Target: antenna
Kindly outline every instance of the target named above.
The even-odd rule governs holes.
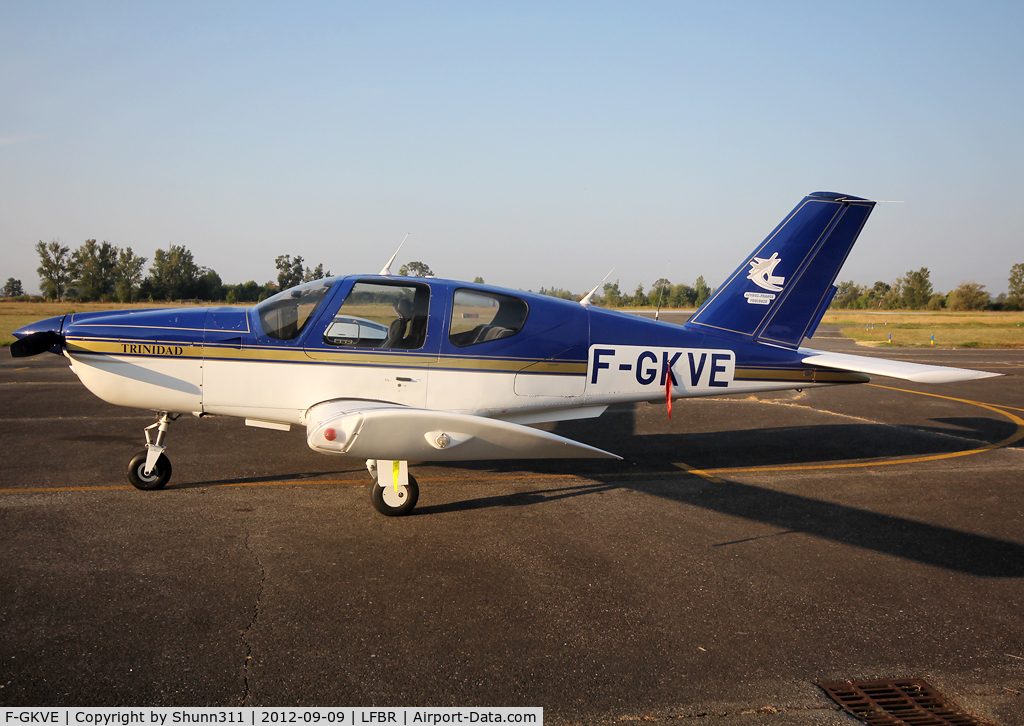
[[[665,285],[662,285],[659,289],[659,299],[658,303],[655,317],[655,321],[659,321],[660,310],[662,302]],[[671,264],[671,260],[669,260],[666,269],[666,271]]]
[[[596,286],[578,302],[585,307],[589,307],[592,303],[592,297],[614,270],[616,268],[612,268]]]
[[[382,276],[391,276],[392,273],[390,268],[398,254],[411,232],[410,231],[403,239],[395,253],[391,257],[387,263],[378,274]]]

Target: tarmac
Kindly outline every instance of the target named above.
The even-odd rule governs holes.
[[[933,387],[878,377],[869,384],[762,395],[678,400],[669,421],[664,405],[615,406],[598,419],[556,424],[549,430],[625,456],[622,462],[586,460],[489,462],[410,468],[420,483],[420,504],[410,517],[385,519],[370,507],[370,481],[362,462],[315,454],[302,433],[246,428],[240,420],[180,418],[167,441],[175,473],[166,490],[143,493],[128,486],[125,471],[153,414],[110,406],[91,395],[56,355],[14,360],[5,348],[0,359],[0,706],[543,706],[547,723],[854,724],[816,685],[820,681],[921,677],[973,715],[1006,726],[1024,722],[1024,350],[860,348],[822,325],[813,347],[999,372],[1003,377]]]

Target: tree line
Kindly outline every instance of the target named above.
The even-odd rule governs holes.
[[[868,309],[955,310],[959,311],[980,310],[1024,310],[1024,263],[1016,263],[1011,268],[1008,281],[1008,291],[993,298],[986,290],[985,285],[972,281],[966,282],[945,294],[933,289],[928,268],[910,271],[890,284],[877,280],[872,287],[858,285],[853,280],[839,283],[831,307],[835,309]]]
[[[148,276],[144,274],[147,258],[137,255],[130,246],[123,249],[105,242],[100,243],[91,238],[73,251],[56,240],[49,243],[38,242],[35,247],[41,263],[37,270],[43,295],[46,299],[61,301],[68,299],[91,301],[130,303],[145,300],[198,299],[214,300],[222,299],[223,282],[214,270],[197,265],[191,252],[184,245],[173,245],[155,252]]]
[[[276,258],[277,280],[260,284],[253,280],[237,284],[225,284],[215,270],[197,264],[191,251],[181,244],[157,250],[147,271],[147,258],[137,255],[130,246],[123,249],[91,238],[74,250],[56,241],[34,245],[41,263],[37,269],[44,298],[55,300],[121,302],[194,300],[223,301],[232,304],[257,302],[295,285],[332,276],[322,263],[310,268],[301,256],[281,255]],[[1008,292],[993,299],[981,284],[967,281],[946,294],[933,290],[928,267],[910,271],[890,284],[878,280],[870,287],[847,281],[839,283],[830,307],[839,309],[984,310],[1024,310],[1024,263],[1017,263],[1010,270]],[[602,294],[593,296],[594,303],[608,307],[698,308],[715,292],[700,275],[693,284],[674,284],[661,277],[647,291],[642,283],[630,294],[621,292],[618,281],[603,284]],[[430,267],[419,260],[401,266],[399,276],[433,277]],[[540,288],[540,294],[579,301],[583,296],[563,288]],[[7,298],[25,295],[21,281],[9,277],[2,291]],[[477,276],[475,283],[485,282]]]
[[[233,303],[257,302],[279,291],[303,282],[330,276],[331,272],[320,264],[306,269],[301,256],[280,255],[275,261],[278,272],[277,282],[226,284],[215,270],[198,264],[190,250],[185,246],[172,244],[166,249],[156,249],[151,265],[146,269],[147,258],[137,255],[130,246],[123,249],[91,238],[74,250],[56,240],[46,243],[39,241],[35,246],[40,262],[37,272],[43,297],[49,300],[63,301],[67,300],[129,303],[144,301],[200,300]],[[9,278],[2,292],[7,297],[26,296],[20,280]]]
[[[600,295],[596,294],[591,299],[596,304],[608,307],[638,307],[691,308],[700,307],[715,291],[706,284],[703,276],[699,276],[693,285],[681,284],[673,285],[667,278],[661,278],[654,282],[650,290],[645,292],[644,284],[639,284],[632,294],[623,294],[619,286],[619,281],[604,284]],[[541,287],[538,293],[569,300],[580,300],[584,295],[561,288],[551,288]]]

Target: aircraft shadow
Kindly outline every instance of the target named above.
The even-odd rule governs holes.
[[[1024,545],[963,531],[728,480],[714,482],[680,471],[676,474],[656,474],[642,482],[625,481],[612,475],[607,480],[585,485],[479,498],[439,505],[421,506],[411,516],[433,515],[495,507],[529,506],[618,489],[630,489],[676,502],[769,525],[791,533],[800,533],[945,569],[985,577],[1024,577]],[[740,540],[714,546],[727,546],[748,541]]]
[[[338,478],[365,478],[367,483],[372,481],[364,468],[330,471],[319,471],[269,475],[263,476],[195,481],[177,483],[173,481],[166,487],[166,491],[180,490],[200,488],[213,488],[223,486],[229,486],[258,485],[262,483],[287,484],[299,485],[305,482],[322,482],[326,480]]]
[[[716,475],[716,483],[686,472],[671,463],[682,461],[696,469],[793,465],[959,452],[1007,438],[1017,429],[1012,423],[984,418],[947,418],[934,421],[964,429],[965,439],[942,427],[865,424],[819,425],[692,434],[656,434],[633,436],[633,415],[619,415],[607,421],[608,426],[598,427],[572,422],[560,427],[558,433],[618,452],[629,458],[622,462],[574,460],[569,464],[560,461],[510,462],[506,468],[539,472],[571,472],[597,480],[591,484],[420,507],[413,514],[439,514],[493,507],[528,506],[616,489],[630,489],[684,504],[769,525],[791,533],[804,534],[937,567],[984,577],[1024,577],[1024,545],[950,528],[729,480],[727,475]],[[464,463],[457,468],[499,470],[506,462]]]
[[[674,471],[678,462],[697,469],[786,466],[915,457],[963,452],[1005,439],[1017,431],[1013,423],[981,418],[935,419],[935,422],[956,425],[960,431],[939,426],[896,426],[866,423],[827,424],[695,433],[657,433],[632,435],[632,426],[620,422],[605,430],[558,429],[556,433],[622,455],[624,462],[592,459],[472,462],[458,462],[447,465],[453,468],[498,472],[527,470],[539,473],[575,473],[586,475],[624,471]]]

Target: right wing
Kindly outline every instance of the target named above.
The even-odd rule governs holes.
[[[307,444],[316,451],[369,459],[427,461],[456,461],[502,459],[576,458],[621,458],[614,454],[550,433],[518,424],[473,415],[407,407],[388,403],[351,400],[339,400],[319,404],[306,411]]]

